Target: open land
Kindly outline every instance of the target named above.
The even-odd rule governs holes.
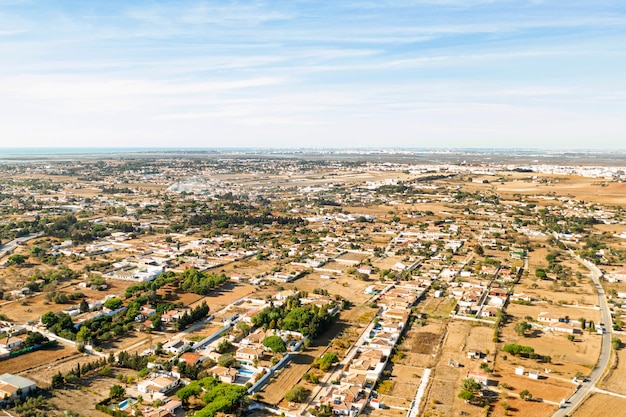
[[[33,380],[61,411],[83,403],[82,415],[101,416],[94,408],[116,383],[125,389],[125,398],[139,400],[133,407],[148,414],[170,399],[184,398],[182,408],[188,411],[211,407],[211,401],[197,394],[187,400],[179,386],[212,375],[223,384],[245,385],[252,400],[289,414],[356,412],[374,416],[441,415],[492,416],[549,416],[585,382],[601,355],[606,331],[612,331],[612,364],[597,386],[615,395],[593,394],[585,401],[571,404],[575,415],[605,415],[610,406],[621,407],[625,368],[622,300],[626,299],[626,227],[623,209],[626,199],[623,169],[609,165],[601,170],[582,166],[575,172],[555,165],[518,169],[492,163],[471,164],[426,163],[399,155],[382,162],[367,156],[332,159],[316,155],[286,159],[254,155],[200,155],[195,158],[156,156],[94,161],[74,166],[74,162],[52,160],[0,165],[0,170],[12,173],[0,182],[0,263],[0,369]],[[575,260],[574,254],[599,266],[612,320],[605,322],[592,269]],[[58,346],[15,355],[41,338],[59,338]],[[187,352],[198,354],[198,364],[180,365]],[[274,352],[268,337],[279,337],[286,346]],[[77,376],[78,369],[101,360],[101,364]],[[327,367],[321,359],[335,357]],[[155,386],[172,380],[172,386]]]

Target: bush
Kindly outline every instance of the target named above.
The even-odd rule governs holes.
[[[308,394],[306,389],[299,385],[294,386],[291,390],[290,390],[286,393],[284,399],[290,402],[301,403],[305,401]]]

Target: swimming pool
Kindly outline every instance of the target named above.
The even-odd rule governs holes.
[[[249,370],[244,369],[240,369],[238,372],[238,374],[246,376],[253,376],[254,374],[254,372]]]
[[[136,402],[137,401],[130,398],[124,400],[118,404],[120,410],[124,410],[129,407],[136,403]]]

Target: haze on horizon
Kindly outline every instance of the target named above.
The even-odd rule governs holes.
[[[626,3],[616,0],[597,2],[579,1],[417,0],[316,2],[312,1],[84,1],[0,0],[0,113],[1,147],[333,147],[481,148],[624,149],[626,134]]]

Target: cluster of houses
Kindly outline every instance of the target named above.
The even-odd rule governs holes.
[[[381,307],[374,321],[370,332],[357,341],[356,345],[351,348],[352,356],[345,359],[345,364],[338,378],[338,384],[332,384],[321,393],[317,406],[328,406],[332,409],[333,415],[357,416],[368,402],[373,385],[380,377],[388,361],[392,351],[407,323],[411,308],[426,291],[426,288],[405,288],[398,286],[392,286],[379,296],[379,303]],[[372,406],[379,407],[380,402],[372,401]]]

